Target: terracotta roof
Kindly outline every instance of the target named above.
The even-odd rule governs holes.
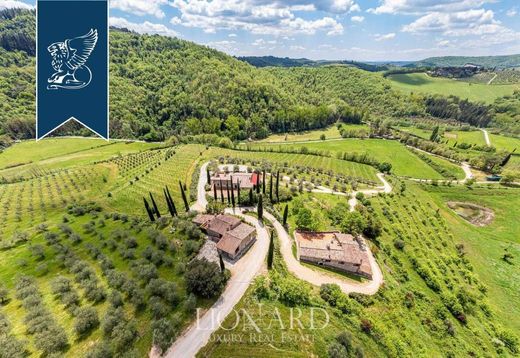
[[[196,224],[200,226],[202,226],[206,224],[210,221],[214,219],[215,217],[214,215],[204,214],[199,214],[195,216],[192,221]]]
[[[256,229],[250,225],[242,223],[241,224],[232,230],[227,233],[232,236],[241,240],[242,240],[246,238],[253,233]]]
[[[254,182],[254,174],[250,173],[240,172],[234,173],[218,173],[214,174],[211,178],[212,181],[219,181],[230,182],[232,178],[234,184],[240,181],[240,188],[249,188],[253,186]]]
[[[234,255],[237,249],[243,241],[250,235],[255,232],[255,228],[247,224],[242,223],[232,230],[224,234],[224,235],[217,245],[217,248],[229,254]]]
[[[363,238],[356,238],[351,235],[337,232],[320,232],[322,233],[296,231],[295,236],[299,246],[299,250],[300,256],[316,258],[316,259],[343,262],[350,264],[359,265],[359,271],[366,273],[370,275],[372,274],[368,253]]]
[[[233,255],[236,253],[236,249],[238,248],[242,241],[242,240],[235,237],[226,233],[222,238],[217,244],[218,249],[227,253]]]
[[[205,228],[219,234],[221,237],[227,232],[239,225],[241,222],[239,219],[229,215],[218,215],[213,219],[206,224]]]

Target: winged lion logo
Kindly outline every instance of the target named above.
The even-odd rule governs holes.
[[[92,79],[92,72],[86,63],[95,47],[98,39],[97,29],[91,29],[88,33],[82,36],[71,39],[66,39],[65,41],[52,43],[47,49],[52,57],[52,66],[55,72],[48,79],[47,90],[68,89],[81,89],[87,87],[90,83]]]

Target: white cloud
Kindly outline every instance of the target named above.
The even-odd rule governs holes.
[[[168,0],[110,0],[110,7],[134,14],[139,16],[150,15],[154,16],[158,18],[164,18],[165,14],[161,9],[161,6],[168,4]]]
[[[396,35],[395,33],[389,33],[385,34],[376,34],[374,35],[375,39],[375,41],[384,41],[393,39],[397,36]]]
[[[302,51],[306,50],[306,48],[302,46],[296,45],[291,45],[290,48],[290,50],[295,51]]]
[[[284,36],[288,36],[296,34],[306,34],[311,35],[317,32],[322,31],[329,35],[335,35],[343,33],[343,26],[334,18],[327,16],[312,20],[307,20],[297,16],[293,11],[307,11],[318,10],[335,14],[346,13],[357,7],[354,0],[323,0],[319,1],[301,0],[296,1],[290,0],[281,0],[269,2],[262,0],[173,0],[170,4],[181,12],[180,18],[182,26],[199,28],[207,32],[215,32],[219,30],[244,30],[254,34]]]
[[[351,21],[360,23],[364,21],[365,19],[365,17],[361,16],[352,16],[351,19]]]
[[[31,9],[35,8],[33,6],[20,1],[8,0],[2,0],[0,3],[0,10],[15,8],[24,9]]]
[[[399,13],[404,14],[423,14],[429,12],[444,12],[448,13],[456,11],[463,11],[477,8],[486,3],[494,2],[494,0],[382,0],[382,4],[374,9],[369,9],[369,12],[380,14],[395,14]]]
[[[178,33],[173,30],[162,24],[153,23],[146,21],[142,23],[136,23],[130,22],[124,18],[116,17],[110,17],[109,22],[111,26],[122,28],[126,28],[133,31],[140,33],[155,34],[165,35],[166,36],[177,37]]]
[[[518,13],[517,9],[516,8],[513,8],[509,9],[506,13],[507,16],[509,17],[513,17],[517,15]]]
[[[237,37],[237,34],[233,33],[231,33],[227,36],[230,37]]]

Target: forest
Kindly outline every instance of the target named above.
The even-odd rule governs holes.
[[[416,93],[407,93],[394,88],[391,82],[380,73],[361,70],[352,65],[330,64],[307,67],[272,67],[258,68],[216,50],[180,39],[155,35],[142,35],[123,29],[110,29],[110,114],[111,138],[135,138],[151,141],[165,140],[173,135],[182,137],[209,133],[227,137],[232,140],[261,139],[271,134],[322,128],[338,121],[358,123],[360,118],[365,121],[371,116],[381,118],[424,117],[430,116],[469,123],[476,126],[486,126],[491,122],[493,126],[517,130],[514,119],[519,114],[516,98],[500,99],[490,107],[454,98],[432,98]],[[15,139],[33,138],[35,129],[35,71],[34,12],[21,10],[0,11],[0,128],[0,133]],[[63,133],[84,135],[85,131],[73,126]]]

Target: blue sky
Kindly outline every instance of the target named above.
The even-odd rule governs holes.
[[[110,0],[110,24],[144,33],[157,33],[181,38],[210,46],[233,55],[267,55],[321,59],[349,59],[367,61],[396,60],[415,60],[433,56],[456,55],[494,55],[520,53],[520,0],[514,0],[280,0],[276,1],[260,0]],[[36,0],[0,0],[0,7],[21,7],[34,6]]]

